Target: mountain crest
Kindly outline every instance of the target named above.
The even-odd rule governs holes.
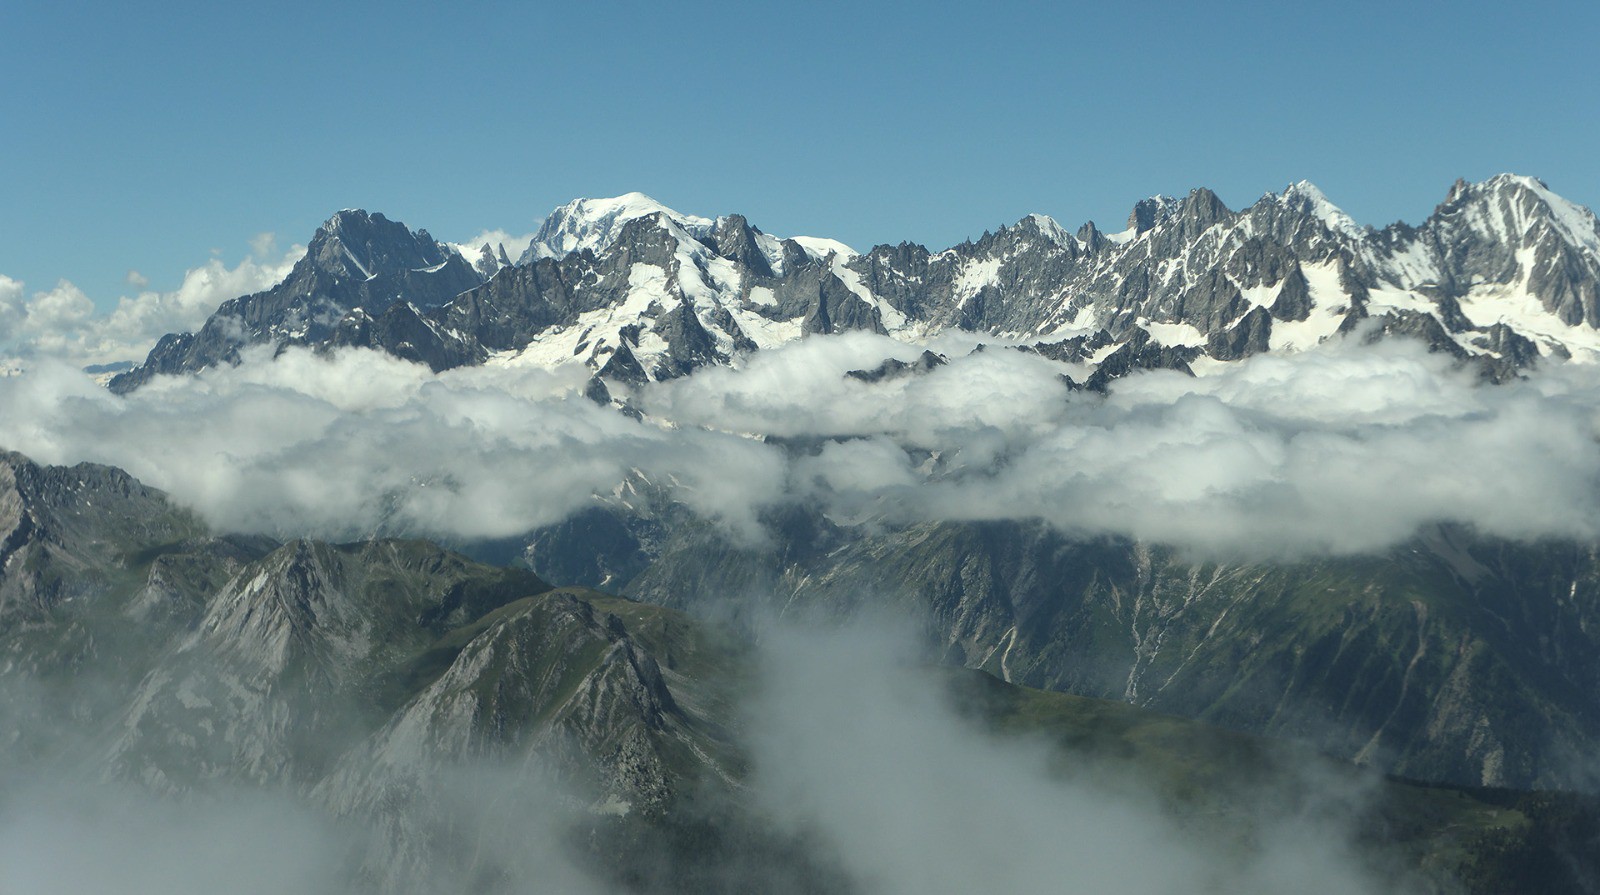
[[[1176,215],[1180,201],[1170,196],[1156,195],[1138,202],[1128,216],[1127,227],[1137,235],[1142,234],[1171,219]]]
[[[1149,325],[1160,328],[1160,342],[1190,358],[1236,359],[1265,351],[1302,351],[1374,317],[1379,335],[1409,335],[1501,379],[1547,355],[1600,359],[1600,224],[1591,212],[1558,196],[1535,178],[1501,174],[1479,184],[1458,183],[1427,222],[1377,231],[1359,226],[1309,181],[1295,182],[1236,213],[1208,188],[1140,201],[1122,233],[1106,234],[1087,223],[1074,235],[1039,213],[936,254],[919,245],[879,246],[863,256],[830,239],[771,237],[737,213],[713,219],[682,214],[641,193],[571,202],[553,211],[517,265],[488,245],[477,251],[477,268],[427,235],[363,210],[342,210],[318,231],[307,258],[274,290],[225,303],[201,332],[164,338],[144,365],[112,382],[122,392],[155,375],[238,361],[243,345],[371,346],[440,370],[516,353],[538,364],[584,363],[612,388],[678,376],[812,334],[862,329],[917,341],[948,328],[1053,342],[1104,329],[1119,344]],[[1073,380],[1085,382],[1113,351],[1074,360]]]
[[[1322,191],[1309,181],[1302,180],[1288,186],[1276,199],[1286,208],[1310,216],[1320,221],[1331,231],[1353,239],[1361,238],[1365,230],[1339,207],[1331,202]]]
[[[541,226],[529,247],[519,259],[518,264],[527,264],[542,258],[559,258],[585,249],[599,253],[616,241],[625,225],[638,218],[661,215],[696,236],[708,235],[716,223],[710,219],[682,214],[639,192],[630,192],[617,197],[593,199],[576,199],[554,210]]]
[[[317,231],[308,246],[307,259],[320,271],[338,276],[367,278],[438,267],[456,254],[433,239],[425,230],[411,231],[404,224],[390,220],[380,213],[369,213],[360,209],[344,209],[334,214]]]

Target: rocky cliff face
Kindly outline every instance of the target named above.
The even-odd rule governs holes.
[[[561,556],[569,573],[586,568],[612,576],[610,585],[640,599],[700,611],[707,594],[739,594],[742,614],[811,613],[832,617],[891,609],[917,618],[945,658],[1029,686],[1116,700],[1280,738],[1297,739],[1394,773],[1471,785],[1592,787],[1597,769],[1585,746],[1600,737],[1600,707],[1591,694],[1599,676],[1600,561],[1591,544],[1515,544],[1437,528],[1383,555],[1273,563],[1198,563],[1171,549],[1115,538],[1073,539],[1037,522],[849,526],[797,507],[773,512],[766,521],[774,543],[760,550],[736,545],[667,496],[633,495],[627,504],[535,534],[529,556],[535,567]]]
[[[738,659],[675,613],[592,592],[553,589],[529,572],[485,566],[426,542],[384,540],[348,545],[210,537],[196,520],[119,470],[93,466],[42,467],[12,453],[0,460],[6,562],[0,569],[7,610],[0,618],[0,737],[11,760],[0,791],[45,768],[136,784],[143,790],[180,797],[239,786],[283,790],[363,827],[380,817],[398,824],[375,842],[366,875],[381,877],[410,861],[440,865],[432,811],[396,812],[397,798],[420,797],[454,773],[515,768],[570,798],[585,798],[590,817],[664,818],[687,796],[730,784],[737,767],[725,730]]]
[[[109,761],[117,774],[155,787],[179,789],[217,778],[251,781],[315,779],[386,707],[373,698],[373,682],[383,680],[434,639],[505,602],[548,587],[532,576],[483,568],[420,542],[376,542],[345,547],[296,540],[241,568],[217,590],[203,597],[203,607],[188,633],[171,646],[134,693]]]
[[[44,617],[77,599],[90,601],[119,584],[120,572],[136,562],[140,553],[199,534],[204,528],[197,519],[119,469],[84,463],[70,468],[41,466],[16,453],[0,452],[0,599],[0,622]]]
[[[398,302],[425,309],[439,306],[482,281],[479,271],[456,252],[432,239],[425,231],[411,231],[402,224],[361,210],[343,210],[331,217],[311,238],[306,256],[297,263],[287,279],[268,291],[224,302],[198,332],[164,336],[141,366],[111,379],[111,390],[121,393],[135,389],[157,374],[192,373],[222,363],[237,363],[242,349],[252,345],[322,344],[332,339],[340,322],[350,315],[376,316]]]
[[[130,476],[100,467],[50,468],[6,456],[5,541],[32,564],[0,566],[0,588],[32,575],[63,586],[0,624],[0,734],[9,761],[0,786],[9,796],[18,776],[97,776],[192,800],[220,790],[284,796],[353,831],[345,874],[356,890],[420,892],[550,878],[574,860],[621,891],[841,891],[824,844],[779,833],[749,796],[745,698],[755,679],[747,640],[676,610],[576,588],[552,589],[528,571],[487,567],[425,542],[382,540],[350,545],[213,538]],[[718,543],[688,517],[634,539],[627,549],[649,558],[629,589],[691,606],[701,591],[761,583],[787,606],[845,615],[867,598],[917,607],[945,656],[1008,679],[1083,691],[1323,745],[1380,764],[1498,782],[1556,779],[1551,762],[1594,738],[1596,556],[1589,550],[1492,545],[1440,531],[1394,557],[1276,569],[1195,565],[1140,545],[1071,543],[1029,525],[930,526],[863,537],[797,511],[778,521],[777,558]],[[1310,760],[1319,773],[1349,778],[1353,771],[1270,743],[1117,704],[1021,689],[984,676],[950,676],[952,705],[986,724],[1068,744],[1061,756],[1160,782],[1152,795],[1256,831],[1247,787],[1289,786]],[[1468,794],[1383,783],[1362,816],[1375,852],[1441,885],[1526,873],[1496,843],[1543,849],[1581,885],[1594,874],[1586,846],[1596,809],[1582,799]],[[595,522],[546,539],[546,556],[583,547],[574,536],[611,530]],[[116,570],[81,588],[88,568]],[[1227,835],[1207,847],[1237,848]]]

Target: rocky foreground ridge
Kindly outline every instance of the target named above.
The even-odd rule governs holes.
[[[486,566],[426,542],[382,540],[347,545],[214,536],[157,492],[106,466],[43,467],[11,453],[0,457],[0,594],[0,735],[9,761],[0,778],[0,803],[10,805],[50,779],[128,787],[204,811],[217,793],[289,800],[311,813],[297,821],[353,832],[337,891],[511,891],[574,866],[606,892],[876,891],[839,868],[826,836],[796,835],[750,794],[750,714],[741,706],[761,677],[750,642],[733,630],[669,609],[580,588],[554,588],[527,571]],[[1310,750],[1109,702],[1021,688],[977,672],[928,669],[953,710],[996,737],[1022,733],[1056,750],[1062,775],[1138,779],[1197,847],[1216,851],[1219,867],[1252,867],[1278,819],[1315,806],[1319,786],[1366,794],[1338,811],[1352,838],[1350,869],[1416,892],[1594,891],[1600,804],[1583,796],[1380,781]],[[1362,641],[1414,632],[1368,633],[1374,615],[1344,638],[1357,678],[1369,674]],[[1015,627],[998,669],[1040,668],[1041,655],[1017,650]],[[267,833],[253,814],[236,835]],[[1454,645],[1422,637],[1418,655]],[[1436,688],[1421,671],[1406,686]],[[971,551],[940,550],[959,566]],[[854,743],[857,731],[820,732]],[[781,702],[766,712],[805,711]]]

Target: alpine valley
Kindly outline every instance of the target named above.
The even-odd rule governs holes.
[[[314,435],[355,469],[298,460],[290,437],[270,457],[284,506],[338,491],[373,511],[350,522],[241,522],[215,494],[259,448],[216,438],[186,475],[96,462],[121,456],[1,393],[0,474],[0,835],[47,803],[78,836],[111,804],[153,816],[159,804],[258,828],[267,801],[296,829],[323,829],[297,887],[310,891],[812,892],[1017,891],[1600,892],[1600,415],[1578,383],[1600,366],[1600,221],[1533,178],[1457,182],[1425,222],[1363,228],[1305,181],[1234,211],[1208,190],[1142,200],[1114,232],[1033,215],[941,252],[905,242],[860,252],[827,238],[769,236],[740,215],[686,216],[637,193],[558,207],[527,246],[453,246],[373,212],[338,211],[279,285],[225,302],[195,331],[163,336],[143,361],[62,405],[120,419],[178,406],[185,389],[261,395],[262,382],[227,379],[293,363],[406,372],[448,407],[439,443],[492,443],[512,458],[475,481],[410,461],[402,431],[420,417],[401,401],[331,411]],[[506,416],[450,386],[461,378],[570,383],[565,424]],[[1211,453],[1168,450],[1195,431],[1220,433]],[[1300,369],[1376,372],[1294,385]],[[399,470],[366,494],[362,469]],[[24,363],[0,392],[41,376]],[[1574,428],[1537,425],[1553,406]],[[1370,395],[1405,395],[1409,416]]]

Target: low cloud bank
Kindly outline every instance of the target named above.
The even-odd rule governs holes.
[[[440,374],[372,352],[256,354],[240,367],[157,381],[126,398],[111,396],[70,368],[42,363],[0,381],[0,444],[47,463],[95,461],[122,467],[197,509],[222,528],[338,538],[384,531],[461,538],[513,536],[560,519],[641,475],[748,540],[760,540],[759,510],[787,500],[814,502],[837,519],[888,521],[1041,518],[1072,534],[1119,534],[1184,547],[1202,554],[1265,558],[1381,550],[1436,522],[1470,523],[1486,534],[1519,538],[1600,536],[1600,369],[1551,363],[1525,381],[1490,387],[1411,342],[1332,343],[1304,354],[1256,357],[1199,379],[1161,371],[1119,380],[1107,397],[1069,390],[1058,375],[1072,368],[1023,352],[943,344],[951,362],[930,372],[866,383],[843,374],[922,351],[882,337],[853,335],[810,339],[754,356],[739,369],[708,369],[632,396],[648,417],[642,424],[581,397],[585,370],[482,367]],[[759,436],[812,444],[811,450],[787,448]]]
[[[784,473],[778,453],[717,433],[645,426],[581,397],[584,372],[474,368],[436,377],[425,368],[364,350],[324,358],[298,349],[273,360],[259,350],[237,368],[211,370],[195,378],[164,378],[122,400],[67,367],[40,366],[0,382],[0,441],[43,463],[87,461],[116,465],[169,492],[223,529],[346,539],[382,531],[460,538],[504,537],[557,521],[602,493],[609,494],[636,469],[677,484],[680,498],[734,530],[755,532],[754,508],[780,499]]]

